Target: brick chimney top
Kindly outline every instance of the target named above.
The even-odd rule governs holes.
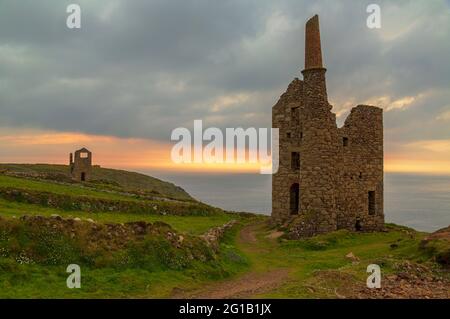
[[[321,44],[320,35],[319,20],[319,16],[315,15],[307,21],[306,25],[305,34],[305,70],[308,69],[319,68],[323,68],[322,59]]]

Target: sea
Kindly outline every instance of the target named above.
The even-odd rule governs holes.
[[[384,207],[386,222],[394,223],[410,227],[420,231],[432,232],[450,225],[450,176],[445,176],[391,173],[385,173],[385,207]],[[270,215],[271,209],[271,175],[244,174],[178,173],[151,172],[143,172],[161,179],[172,182],[183,188],[195,198],[204,202],[227,210],[252,212],[262,214]]]

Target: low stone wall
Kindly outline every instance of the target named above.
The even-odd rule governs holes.
[[[20,202],[71,211],[102,212],[115,212],[138,213],[165,215],[194,215],[203,216],[215,214],[215,209],[201,203],[182,203],[160,202],[124,200],[116,200],[84,196],[79,196],[21,189],[4,188],[0,188],[0,198],[12,201]]]
[[[206,233],[201,236],[201,238],[205,240],[209,246],[210,246],[216,251],[218,250],[219,246],[220,239],[224,236],[225,232],[233,227],[238,222],[235,220],[231,220],[231,221],[223,225],[209,229]]]

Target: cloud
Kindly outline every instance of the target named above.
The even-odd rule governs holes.
[[[392,97],[388,96],[384,96],[378,97],[365,101],[364,104],[371,105],[375,105],[383,108],[387,112],[394,110],[404,110],[408,108],[414,104],[419,99],[425,98],[427,96],[422,93],[416,96],[406,96],[396,100],[392,100]]]
[[[445,121],[449,121],[450,119],[450,111],[446,111],[440,114],[436,117],[436,120]],[[450,104],[447,108],[450,110]]]
[[[0,157],[3,163],[8,162],[35,163],[67,163],[69,158],[69,153],[74,151],[82,147],[86,147],[93,151],[94,164],[110,167],[134,169],[139,168],[144,168],[163,169],[167,170],[176,169],[173,165],[170,159],[170,145],[151,140],[136,138],[120,138],[109,136],[95,135],[73,132],[61,132],[45,130],[29,129],[3,128],[0,131],[0,142],[2,146],[0,150]]]
[[[67,163],[70,153],[84,146],[92,151],[94,164],[109,167],[137,170],[199,172],[247,172],[258,173],[261,166],[257,163],[186,163],[177,164],[172,161],[171,156],[172,145],[149,139],[137,138],[122,138],[73,132],[62,132],[32,129],[20,130],[13,128],[1,128],[0,133],[0,157],[3,163],[13,162],[26,163],[52,163],[56,164]]]
[[[429,173],[450,175],[450,139],[437,139],[433,140],[420,140],[404,144],[396,144],[395,149],[390,151],[385,158],[385,170],[388,172],[404,172],[425,173]]]
[[[420,140],[450,139],[450,129],[445,121],[449,109],[450,65],[450,17],[446,1],[423,2],[415,1],[379,1],[382,11],[382,29],[372,30],[366,27],[366,8],[371,1],[248,0],[210,1],[154,0],[150,1],[100,0],[79,0],[82,10],[82,30],[68,30],[65,25],[67,1],[3,0],[0,12],[0,126],[104,136],[145,139],[167,143],[172,129],[182,126],[191,127],[194,119],[204,119],[205,125],[221,127],[269,127],[271,122],[271,108],[293,78],[300,77],[304,59],[304,22],[315,13],[320,14],[323,48],[330,100],[341,124],[352,106],[372,102],[385,108],[386,150],[390,151],[401,145]]]

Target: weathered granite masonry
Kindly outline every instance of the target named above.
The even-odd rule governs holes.
[[[88,150],[86,148],[82,148],[82,149],[75,151],[74,156],[70,152],[70,172],[73,180],[80,181],[78,182],[88,181],[91,179],[92,171],[92,153]]]
[[[305,237],[340,229],[346,229],[354,231],[370,231],[381,230],[384,224],[383,201],[383,118],[382,109],[372,106],[360,105],[352,109],[342,128],[337,127],[335,114],[331,112],[332,106],[328,103],[325,74],[326,70],[323,66],[320,40],[319,19],[317,14],[306,23],[305,68],[302,72],[304,80],[294,79],[272,110],[273,127],[280,130],[279,170],[272,178],[272,217],[278,222],[290,222],[294,227],[298,237]]]

